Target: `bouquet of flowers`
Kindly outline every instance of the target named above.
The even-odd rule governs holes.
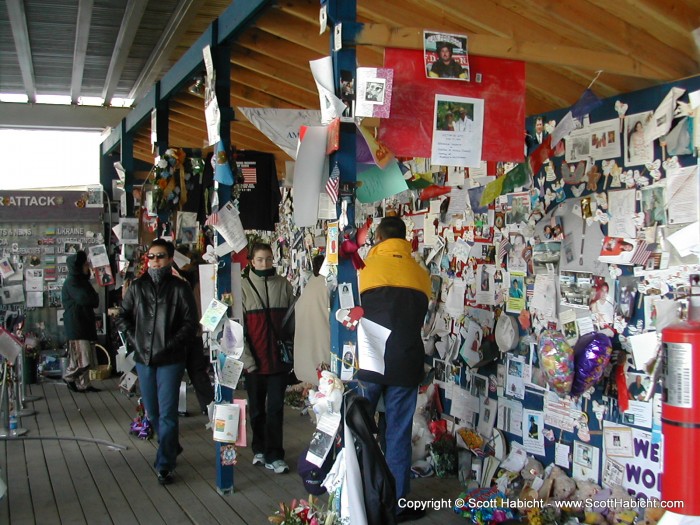
[[[267,519],[272,523],[278,525],[334,525],[336,522],[336,514],[330,511],[326,511],[323,507],[316,504],[312,495],[309,495],[309,500],[293,500],[289,506],[282,502],[279,505],[280,510]]]
[[[156,210],[160,211],[170,207],[173,208],[178,205],[180,198],[180,177],[176,175],[182,167],[186,157],[184,151],[178,148],[169,148],[162,156],[157,158],[153,169],[155,174],[153,192],[153,204]]]

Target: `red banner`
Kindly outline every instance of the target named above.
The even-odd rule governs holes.
[[[524,62],[475,56],[469,56],[471,82],[426,78],[424,63],[424,56],[422,50],[386,49],[384,67],[393,68],[394,72],[390,119],[381,119],[379,138],[396,156],[415,157],[430,157],[432,136],[435,98],[436,94],[484,99],[484,123],[482,160],[523,162],[524,158],[525,98],[525,67]],[[476,81],[476,75],[481,75],[481,82]]]

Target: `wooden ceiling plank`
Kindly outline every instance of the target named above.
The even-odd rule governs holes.
[[[231,68],[231,80],[232,84],[242,84],[290,103],[305,108],[310,108],[317,107],[319,103],[319,96],[301,89],[286,85],[281,84],[277,79],[273,79],[259,74],[250,70],[236,66]]]
[[[525,0],[493,0],[520,14],[524,18],[532,20],[551,20],[551,24],[547,30],[571,35],[575,42],[585,42],[586,48],[594,49],[599,47],[604,51],[622,54],[651,69],[657,71],[657,75],[640,75],[645,78],[652,78],[658,80],[672,80],[687,74],[688,68],[691,64],[663,42],[650,37],[648,33],[637,28],[622,18],[612,17],[604,10],[590,3],[583,2],[561,3],[553,2],[545,6]],[[597,68],[620,74],[626,73],[610,66],[607,62],[601,62]]]
[[[82,82],[86,57],[94,0],[80,0],[79,3],[76,24],[76,31],[74,47],[70,94],[72,104],[78,104],[81,93]]]
[[[30,42],[29,38],[26,14],[23,0],[7,0],[6,5],[11,26],[17,58],[21,73],[25,91],[28,97],[28,102],[32,103],[36,102],[36,83]]]
[[[127,4],[120,28],[117,37],[101,96],[105,101],[106,104],[110,104],[111,99],[118,83],[127,60],[135,37],[148,3],[141,0],[129,0]]]
[[[319,35],[318,28],[292,15],[276,10],[270,10],[255,21],[254,26],[263,31],[275,35],[298,45],[325,55],[330,53],[328,35]]]
[[[320,4],[317,0],[286,0],[282,1],[278,1],[276,5],[272,8],[277,10],[294,16],[310,24],[315,24],[318,33],[319,27]]]
[[[512,39],[480,34],[469,36],[469,52],[475,55],[562,66],[578,67],[594,71],[601,68],[601,64],[605,64],[606,69],[619,74],[670,81],[672,77],[659,78],[658,73],[635,59],[614,53],[602,52],[568,46],[518,41]],[[414,49],[423,49],[423,28],[394,28],[379,24],[365,25],[357,36],[356,41],[358,45],[368,44],[386,47],[394,47]]]
[[[598,0],[588,0],[589,3],[606,12],[610,18],[618,18],[652,36],[657,41],[674,48],[675,52],[693,59],[693,52],[694,48],[691,31],[700,24],[700,15],[697,10],[693,11],[684,6],[679,2],[662,3],[663,11],[659,11],[659,6],[650,4],[649,2],[637,1],[632,5],[628,2],[609,2]],[[651,49],[646,49],[646,53],[655,55]],[[644,41],[649,40],[647,35]],[[644,44],[640,47],[644,48]]]
[[[205,115],[203,109],[199,108],[195,108],[177,100],[173,100],[169,105],[169,110],[173,111],[186,116],[191,119],[202,122],[205,122]]]
[[[298,68],[304,71],[309,71],[309,61],[317,59],[323,56],[322,52],[314,50],[295,44],[275,35],[270,34],[258,29],[252,28],[245,32],[236,40],[236,44],[254,51],[279,60],[285,62],[290,66]]]
[[[297,105],[281,99],[269,94],[239,83],[236,83],[231,86],[231,100],[236,99],[243,102],[243,105],[251,107],[289,108],[290,109],[307,109],[302,106]]]
[[[277,81],[307,92],[313,94],[317,94],[316,86],[310,71],[303,72],[295,68],[289,68],[289,64],[274,58],[257,53],[250,49],[234,45],[232,47],[231,60],[233,64],[271,78]]]

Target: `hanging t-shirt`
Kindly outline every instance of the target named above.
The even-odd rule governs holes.
[[[236,152],[235,159],[238,171],[238,177],[242,178],[242,182],[237,182],[240,186],[239,209],[241,221],[244,229],[256,229],[268,231],[273,231],[277,222],[279,222],[279,206],[281,198],[274,157],[272,154],[245,150]]]

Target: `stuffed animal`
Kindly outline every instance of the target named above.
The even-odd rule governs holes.
[[[565,474],[566,473],[559,467],[555,465],[552,469],[550,476],[552,480],[552,488],[551,495],[552,499],[561,501],[569,498],[576,491],[576,482]]]
[[[638,520],[636,525],[656,525],[657,523],[665,513],[665,509],[661,508],[661,504],[657,498],[650,498],[649,503],[653,503],[655,505],[647,506],[644,512],[644,516],[643,520]]]
[[[575,491],[570,498],[570,500],[575,501],[579,501],[584,502],[588,500],[592,500],[596,493],[601,490],[601,487],[597,484],[587,480],[575,480],[576,487]]]
[[[576,489],[569,499],[572,501],[581,503],[581,508],[584,512],[584,522],[589,525],[601,525],[605,522],[605,518],[601,513],[597,512],[596,513],[592,507],[584,507],[585,502],[597,499],[595,496],[602,489],[599,485],[587,480],[575,480]]]
[[[611,487],[612,492],[610,498],[617,505],[608,509],[608,513],[606,517],[607,521],[610,525],[632,525],[635,521],[637,517],[637,513],[634,509],[634,504],[635,498],[628,493],[626,489],[619,485],[615,485]]]
[[[312,389],[309,392],[309,400],[313,408],[314,413],[318,416],[328,413],[339,413],[341,407],[344,388],[342,381],[332,372],[325,370],[321,372],[318,391]]]
[[[427,446],[433,441],[433,437],[428,427],[428,404],[430,398],[428,392],[418,394],[416,408],[413,416],[412,433],[412,463],[426,458],[428,454]]]
[[[520,472],[521,476],[525,482],[532,482],[536,477],[543,478],[544,468],[541,462],[531,457],[529,457],[525,465]]]

